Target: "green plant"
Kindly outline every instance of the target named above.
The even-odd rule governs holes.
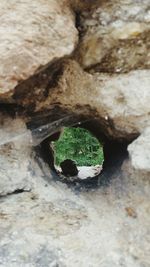
[[[104,158],[103,155],[103,148],[102,146],[95,137],[91,135],[88,131],[82,128],[72,128],[66,127],[63,133],[58,141],[54,142],[53,141],[55,152],[55,163],[56,165],[60,165],[60,163],[66,159],[70,159],[75,160],[78,166],[90,166],[100,164],[102,164]]]

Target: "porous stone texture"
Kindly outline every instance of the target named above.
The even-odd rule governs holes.
[[[99,117],[99,121],[105,125],[104,132],[110,136],[115,137],[128,139],[132,136],[141,133],[144,129],[150,125],[150,107],[149,109],[150,95],[149,89],[150,83],[150,70],[140,70],[132,71],[128,74],[112,75],[105,74],[103,73],[91,75],[84,72],[83,71],[76,62],[68,62],[63,66],[64,70],[63,74],[59,79],[58,86],[49,90],[49,94],[44,102],[37,102],[36,111],[40,111],[44,108],[48,109],[55,105],[55,103],[59,103],[60,106],[72,111],[77,114],[83,114],[87,116]],[[28,101],[25,96],[22,101]]]
[[[19,119],[12,120],[5,116],[1,119],[0,140],[0,192],[0,196],[6,195],[16,191],[17,190],[27,190],[27,191],[31,189],[31,184],[32,184],[29,173],[30,160],[31,148],[30,143],[31,135],[27,130],[25,125],[23,121]]]
[[[131,157],[132,166],[136,169],[138,170],[142,170],[147,172],[148,170],[150,173],[150,152],[149,154],[150,148],[150,128],[146,128],[142,134],[130,145],[129,144],[128,150]]]
[[[149,213],[149,188],[147,180],[137,180],[136,177],[132,178],[127,175],[127,167],[124,177],[112,180],[109,187],[101,188],[91,191],[74,192],[65,185],[59,182],[54,182],[51,177],[47,178],[44,172],[43,175],[37,163],[33,164],[34,176],[31,170],[30,179],[35,181],[31,192],[27,192],[19,194],[10,195],[0,200],[0,260],[1,266],[15,267],[18,266],[70,266],[107,267],[111,266],[115,267],[118,266],[149,267],[149,226],[150,222]],[[49,170],[44,165],[44,170],[47,174]]]
[[[81,38],[77,52],[77,57],[80,63],[86,68],[93,66],[95,66],[95,70],[104,72],[117,73],[127,72],[133,69],[141,69],[150,67],[150,53],[149,49],[150,45],[150,5],[149,0],[140,1],[136,0],[135,1],[129,0],[126,1],[122,0],[115,0],[110,1],[104,1],[100,7],[90,13],[86,12],[82,13],[80,19],[81,20],[80,24]]]
[[[0,55],[1,59],[0,72],[0,91],[1,97],[8,97],[16,85],[22,81],[25,80],[38,71],[47,64],[54,60],[72,54],[78,39],[78,33],[73,22],[75,21],[73,13],[65,3],[67,1],[57,1],[53,0],[45,1],[41,0],[37,2],[36,0],[30,1],[28,0],[24,1],[12,0],[7,1],[3,0],[0,3],[0,32],[1,38]]]
[[[150,186],[150,104],[150,5],[149,0],[80,1],[28,0],[0,0],[0,54],[1,58],[0,69],[0,266],[9,267],[57,267],[150,267],[150,196],[149,192]],[[56,173],[49,168],[53,165],[53,152],[45,148],[55,132],[59,137],[61,128],[66,125],[75,125],[84,127],[92,132],[100,140],[104,142],[105,161],[101,175],[95,178],[98,183],[91,187],[85,185],[62,183]]]

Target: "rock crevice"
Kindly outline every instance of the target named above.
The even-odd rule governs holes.
[[[5,266],[36,266],[97,267],[131,267],[148,267],[150,262],[149,253],[149,213],[150,141],[150,7],[149,0],[126,0],[98,0],[90,1],[20,0],[0,0],[0,54],[1,58],[0,69],[0,196],[7,196],[1,200],[0,211],[0,265]],[[47,143],[65,126],[79,125],[92,132],[98,139],[103,141],[105,158],[102,175],[98,177],[96,188],[90,190],[84,187],[80,191],[73,187],[69,188],[64,184],[60,183],[57,175],[54,171],[54,161],[52,153],[47,147]],[[12,194],[21,190],[22,194]]]

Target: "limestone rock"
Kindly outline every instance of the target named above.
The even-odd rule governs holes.
[[[126,267],[148,267],[150,259],[149,250],[149,225],[150,221],[149,214],[149,204],[150,198],[149,191],[149,187],[146,181],[138,180],[135,176],[133,180],[126,174],[123,179],[114,179],[108,187],[102,188],[92,191],[77,193],[60,183],[52,182],[48,183],[41,175],[36,164],[35,173],[35,187],[32,191],[6,197],[1,200],[0,211],[0,262],[2,266],[10,267],[23,266],[31,266],[46,267],[53,266],[78,267],[82,266],[105,267],[121,267],[124,265]],[[126,211],[129,208],[136,213],[136,218],[128,215]],[[31,170],[30,177],[32,180],[33,175]]]
[[[133,167],[137,170],[145,171],[150,173],[150,128],[148,128],[141,134],[130,146],[129,144],[128,150],[131,157],[131,162]]]
[[[29,175],[30,161],[31,148],[30,143],[30,139],[31,137],[29,132],[28,132],[24,123],[21,119],[12,120],[8,117],[4,117],[1,119],[0,140],[0,196],[6,195],[19,190],[25,191],[29,191],[32,187],[32,180]]]
[[[107,122],[111,121],[116,132],[119,131],[126,134],[126,136],[132,134],[136,134],[141,133],[144,129],[150,125],[150,106],[149,108],[150,94],[149,90],[150,82],[150,70],[137,70],[131,72],[127,74],[113,75],[111,77],[108,75],[96,75],[99,82],[98,88],[99,90],[99,113],[101,108],[103,111],[103,115],[106,111],[105,118]]]
[[[72,54],[78,39],[78,34],[74,24],[74,18],[73,14],[67,5],[64,5],[65,1],[61,1],[49,0],[45,1],[41,0],[37,1],[36,0],[30,1],[29,0],[21,1],[16,0],[8,1],[2,0],[0,3],[0,33],[1,37],[0,44],[0,56],[1,60],[0,71],[0,98],[5,100],[12,94],[13,90],[17,84],[26,79],[57,58],[60,58]]]
[[[130,139],[142,132],[144,128],[148,127],[150,124],[150,110],[149,106],[150,100],[150,93],[149,89],[150,83],[150,70],[139,70],[133,71],[128,74],[111,75],[107,74],[99,74],[91,75],[83,71],[76,62],[68,61],[63,66],[63,72],[59,79],[58,86],[49,91],[49,94],[44,102],[37,103],[36,110],[38,112],[44,108],[51,109],[57,102],[62,107],[64,107],[75,114],[97,117],[104,128],[105,134],[107,133],[110,137]],[[28,102],[24,97],[23,101]]]
[[[150,222],[149,211],[150,196],[149,192],[150,162],[150,58],[150,7],[149,0],[112,0],[108,1],[102,0],[87,1],[77,0],[38,0],[0,0],[0,54],[1,58],[0,71],[0,265],[5,267],[28,266],[47,267],[51,266],[72,267],[149,267],[150,258],[149,229]],[[49,143],[56,134],[65,126],[70,126],[77,124],[91,131],[98,139],[103,141],[105,159],[102,171],[97,179],[99,186],[89,187],[71,184],[67,185],[61,183],[53,165],[54,161],[53,150],[50,154]]]
[[[89,15],[89,11],[81,14],[80,23],[81,38],[79,47],[76,52],[79,62],[86,68],[94,67],[96,71],[115,73],[127,72],[133,69],[141,69],[150,67],[150,53],[149,49],[150,39],[150,9],[149,0],[139,1],[138,0],[134,1],[130,0],[126,1],[122,0],[113,0],[109,1],[106,1],[100,6]]]

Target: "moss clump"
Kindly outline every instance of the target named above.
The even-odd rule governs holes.
[[[75,160],[77,165],[80,166],[94,166],[102,163],[104,159],[103,152],[103,148],[99,141],[86,130],[82,128],[65,128],[63,133],[58,141],[54,142],[53,143],[55,151],[55,163],[56,165],[60,165],[60,163],[66,159],[68,159]]]

